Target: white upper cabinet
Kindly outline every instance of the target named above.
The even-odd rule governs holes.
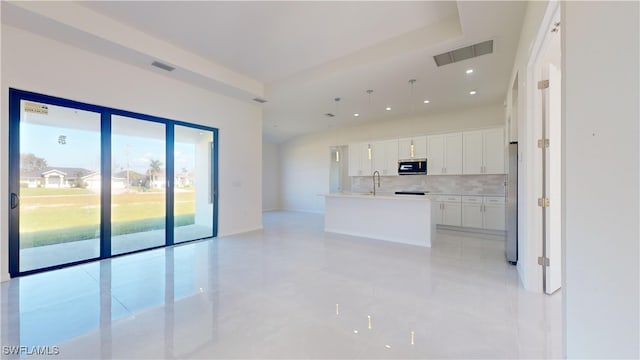
[[[436,135],[428,136],[427,141],[428,146],[427,157],[427,175],[457,175],[462,174],[462,133],[449,133],[451,134]]]
[[[382,176],[393,176],[397,175],[398,159],[398,140],[390,140],[377,142],[372,144],[372,154],[373,164],[372,171],[379,171]]]
[[[503,127],[491,129],[404,138],[396,140],[389,140],[349,144],[349,176],[370,176],[374,171],[378,170],[382,176],[393,176],[397,175],[398,160],[427,159],[427,175],[497,174],[505,174],[505,135]]]
[[[420,137],[404,138],[398,140],[398,159],[401,160],[422,159],[427,158],[427,136],[418,136]]]
[[[355,144],[349,144],[349,176],[370,176],[372,173],[371,166],[372,168],[372,161],[369,157],[369,143],[357,143]],[[371,153],[374,152],[372,148]]]
[[[504,149],[505,145],[504,140],[504,130],[500,128],[477,131],[463,132],[463,174],[504,174]]]
[[[483,165],[482,143],[483,145],[482,135],[482,131],[463,132],[463,174],[482,174]]]
[[[496,129],[486,130],[483,133],[483,145],[484,167],[484,174],[505,174],[505,148],[504,131],[501,127]]]

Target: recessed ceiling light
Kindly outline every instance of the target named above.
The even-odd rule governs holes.
[[[474,70],[472,69],[467,69],[466,72],[466,74],[470,74],[474,72]]]
[[[473,90],[468,93],[471,95],[475,95],[477,92],[474,90]]]
[[[391,110],[391,107],[386,107],[386,110],[389,111]]]
[[[354,113],[353,116],[358,117],[359,115],[359,113]]]
[[[426,104],[429,104],[430,102],[430,100],[424,100],[425,105]]]

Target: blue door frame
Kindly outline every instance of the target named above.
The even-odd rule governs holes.
[[[9,192],[10,196],[9,207],[9,270],[11,277],[26,275],[70,266],[79,264],[173,245],[174,241],[173,227],[174,223],[174,181],[169,181],[166,190],[165,244],[158,247],[143,249],[123,254],[111,255],[111,115],[118,115],[141,120],[165,124],[166,132],[166,179],[172,179],[175,172],[174,165],[174,126],[178,125],[212,132],[213,136],[211,163],[211,190],[213,206],[212,231],[213,237],[217,237],[218,229],[218,150],[219,136],[218,129],[196,124],[80,102],[52,96],[10,88],[9,93]],[[52,266],[26,271],[20,271],[20,239],[19,216],[20,168],[20,104],[21,100],[31,101],[64,107],[101,113],[101,181],[100,246],[100,253],[99,257]]]

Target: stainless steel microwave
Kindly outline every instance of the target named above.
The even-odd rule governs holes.
[[[402,161],[398,161],[398,175],[427,175],[427,159],[414,159],[416,160]]]

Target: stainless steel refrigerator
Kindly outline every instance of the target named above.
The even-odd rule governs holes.
[[[517,142],[510,142],[508,149],[509,156],[508,161],[507,188],[507,207],[506,211],[507,227],[506,256],[507,261],[514,265],[517,263],[518,257],[518,221],[517,217],[518,189],[518,146]]]

